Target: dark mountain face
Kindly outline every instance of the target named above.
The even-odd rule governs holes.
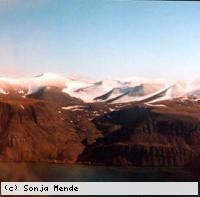
[[[67,94],[62,92],[62,89],[56,87],[52,87],[52,86],[50,87],[42,87],[39,89],[34,93],[27,95],[27,98],[32,98],[36,99],[43,100],[54,103],[56,105],[62,106],[75,105],[79,105],[85,103],[80,99],[72,97],[71,96]]]
[[[105,94],[95,98],[93,99],[97,101],[99,100],[100,101],[105,101],[107,98],[107,102],[111,102],[116,100],[122,97],[127,95],[130,96],[134,97],[137,96],[143,96],[144,94],[144,90],[143,85],[138,85],[140,86],[131,87],[115,88]],[[108,98],[113,94],[116,95],[114,94],[116,93],[120,94],[117,96],[113,96],[115,97],[111,99]]]
[[[181,103],[168,103],[168,107],[157,107],[151,108],[143,106],[144,105],[126,108],[107,114],[94,120],[94,122],[99,130],[101,130],[104,136],[95,143],[87,147],[79,158],[80,161],[88,163],[104,165],[124,165],[147,166],[184,166],[200,154],[200,147],[199,143],[200,137],[200,127],[199,114],[200,106],[197,104],[187,103],[179,105]]]

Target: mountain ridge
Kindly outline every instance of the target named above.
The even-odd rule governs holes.
[[[144,96],[149,97],[153,94],[155,94],[163,89],[170,87],[168,92],[163,97],[163,99],[170,99],[184,97],[192,98],[192,96],[199,98],[200,84],[198,80],[183,81],[179,81],[174,83],[170,83],[169,81],[165,80],[148,79],[132,77],[128,78],[121,78],[100,80],[95,80],[85,77],[73,75],[69,76],[62,75],[51,73],[44,73],[33,77],[19,78],[8,78],[0,77],[0,95],[14,94],[25,97],[30,94],[34,93],[41,90],[41,88],[46,88],[53,87],[60,88],[60,91],[69,95],[80,99],[87,103],[94,102],[110,102],[119,103],[136,102],[144,97]]]

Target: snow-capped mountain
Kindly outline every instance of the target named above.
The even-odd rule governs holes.
[[[35,77],[16,79],[0,78],[0,120],[1,148],[0,161],[34,162],[75,163],[110,165],[157,166],[184,166],[191,161],[195,155],[199,157],[200,153],[199,145],[200,105],[197,101],[200,97],[200,88],[198,80],[190,81],[179,81],[175,83],[160,80],[138,79],[133,78],[121,79],[108,79],[99,81],[77,76],[62,76],[50,73],[46,73]],[[158,156],[157,152],[162,153],[162,157]],[[133,153],[140,156],[136,157],[132,157]]]
[[[145,101],[147,100],[153,102],[153,101],[179,98],[200,99],[200,80],[183,81],[179,81],[175,83],[171,83],[166,80],[155,80],[140,78],[134,78],[136,77],[129,78],[107,79],[99,81],[84,77],[75,75],[63,76],[51,73],[46,73],[34,77],[26,78],[21,78],[17,79],[0,77],[0,96],[12,95],[16,95],[20,96],[25,97],[36,92],[41,90],[41,88],[47,88],[54,87],[58,88],[61,92],[65,93],[73,97],[78,98],[86,102],[100,102],[119,103]]]

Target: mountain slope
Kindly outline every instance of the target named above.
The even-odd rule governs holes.
[[[52,161],[56,160],[64,162],[72,162],[76,160],[76,156],[83,150],[83,146],[80,139],[71,125],[67,124],[61,119],[56,110],[53,106],[40,101],[35,100],[31,99],[27,99],[23,100],[9,100],[0,102],[0,119],[1,121],[0,144],[1,149],[0,154],[0,161],[48,161],[52,162]]]
[[[93,144],[87,147],[79,157],[80,162],[102,165],[123,165],[146,166],[184,166],[200,154],[200,147],[199,143],[200,137],[200,104],[189,102],[184,103],[172,102],[167,101],[162,104],[166,107],[161,107],[158,105],[154,107],[142,106],[144,105],[122,108],[121,110],[110,113],[95,119],[94,122],[99,130],[103,133],[104,137],[98,140]]]

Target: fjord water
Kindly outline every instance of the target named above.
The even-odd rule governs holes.
[[[3,181],[59,181],[63,182],[68,181],[68,182],[79,181],[79,182],[86,181],[132,181],[194,181],[194,175],[188,170],[180,168],[160,168],[138,167],[109,167],[97,166],[75,165],[58,164],[36,163],[0,163],[0,180]]]

